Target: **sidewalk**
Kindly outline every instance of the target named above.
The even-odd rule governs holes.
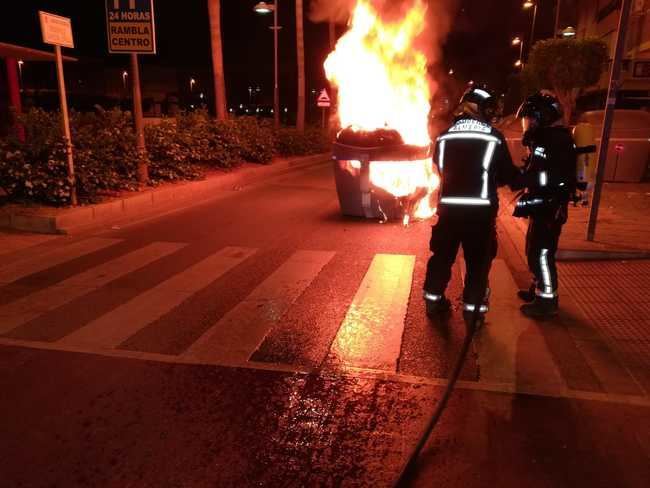
[[[650,395],[650,267],[650,259],[631,259],[650,255],[650,194],[650,184],[605,184],[596,243],[584,241],[589,210],[571,207],[569,220],[563,232],[558,257],[565,261],[558,264],[560,293],[560,314],[556,319],[539,323],[539,327],[552,349],[557,349],[556,359],[570,387],[595,391],[602,390],[621,395]],[[519,287],[526,287],[530,280],[524,248],[526,220],[512,218],[511,195],[503,193],[499,222],[500,244]],[[646,436],[642,441],[650,446],[650,437]]]
[[[214,171],[207,174],[205,180],[174,183],[137,192],[127,193],[117,198],[108,199],[101,203],[60,208],[33,205],[8,204],[0,207],[0,230],[7,229],[46,234],[66,234],[125,220],[134,220],[151,217],[174,210],[188,207],[215,197],[220,190],[238,189],[251,184],[298,169],[307,167],[327,161],[330,155],[325,153],[311,156],[277,159],[267,165],[245,163],[229,171]]]
[[[650,258],[650,183],[606,183],[603,188],[596,234],[594,243],[586,240],[586,233],[589,216],[589,207],[570,207],[569,219],[562,232],[557,260],[612,259]],[[528,223],[527,219],[512,218],[514,193],[506,191],[501,194],[502,205],[499,220],[514,242],[521,256],[525,259],[524,244],[526,231]]]

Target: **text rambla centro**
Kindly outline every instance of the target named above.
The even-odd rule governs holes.
[[[145,25],[140,26],[132,25],[124,26],[116,25],[112,25],[111,28],[111,34],[118,35],[140,35],[147,36],[150,34],[150,30],[149,26]]]

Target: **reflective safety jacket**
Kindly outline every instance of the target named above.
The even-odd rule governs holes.
[[[501,133],[488,124],[472,118],[462,116],[456,119],[455,123],[438,137],[436,146],[435,159],[441,176],[440,209],[450,208],[490,207],[494,210],[498,209],[497,187],[506,184],[516,189],[521,173],[513,163],[505,139]]]
[[[522,216],[547,214],[554,215],[560,207],[566,206],[576,189],[576,165],[577,157],[576,148],[570,131],[564,127],[554,126],[536,129],[533,133],[526,137],[526,144],[530,152],[524,171],[524,180],[527,191],[517,204],[516,214]]]

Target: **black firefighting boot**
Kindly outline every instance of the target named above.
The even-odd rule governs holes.
[[[429,318],[435,318],[448,312],[451,308],[451,302],[443,295],[432,299],[433,295],[425,293],[425,297],[426,313]]]
[[[463,317],[465,324],[469,327],[474,327],[477,329],[481,328],[485,323],[485,312],[478,312],[478,315],[476,312],[472,311],[463,310]]]
[[[489,308],[488,299],[487,301],[487,295],[484,301],[479,307],[477,311],[475,306],[470,304],[464,304],[463,309],[463,317],[465,324],[469,327],[474,327],[478,329],[484,325],[485,321],[485,316]]]
[[[535,319],[544,319],[553,317],[558,314],[558,298],[545,298],[537,296],[532,303],[522,305],[520,308],[521,312],[527,317]]]
[[[531,303],[535,301],[536,295],[536,287],[534,283],[527,289],[522,289],[517,292],[517,297],[526,303]]]

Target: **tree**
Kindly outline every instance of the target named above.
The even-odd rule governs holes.
[[[605,70],[609,59],[607,44],[599,39],[549,39],[535,43],[533,47],[527,64],[523,73],[524,84],[529,92],[542,89],[548,89],[554,92],[562,105],[566,123],[569,124],[575,108],[576,99],[580,91],[597,83]]]
[[[304,55],[304,40],[303,17],[303,0],[296,0],[296,25],[297,47],[298,88],[298,105],[296,126],[299,131],[304,131],[305,125],[305,78]]]
[[[213,78],[215,97],[215,111],[218,119],[223,120],[227,119],[226,92],[224,74],[221,29],[221,25],[220,0],[207,0],[210,26],[213,73]]]

